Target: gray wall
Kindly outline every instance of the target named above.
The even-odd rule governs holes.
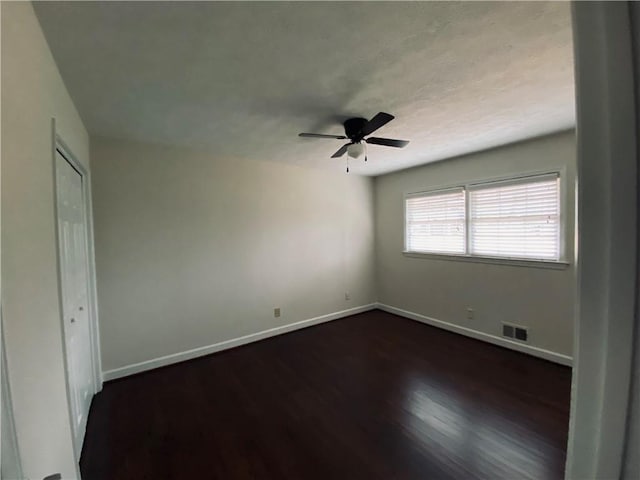
[[[378,302],[490,335],[499,336],[502,320],[530,327],[530,345],[567,356],[572,356],[574,305],[574,256],[573,239],[575,211],[574,206],[576,152],[574,132],[567,132],[387,175],[376,178],[376,266]],[[566,257],[571,264],[568,268],[559,270],[459,261],[450,259],[418,258],[403,255],[404,239],[403,199],[405,194],[470,182],[554,169],[563,170],[563,185],[564,217],[566,221]],[[474,319],[466,320],[466,307],[475,309]]]
[[[17,437],[25,477],[37,479],[59,471],[65,479],[75,478],[77,470],[74,459],[65,378],[58,287],[54,201],[53,151],[51,119],[55,117],[58,132],[85,168],[89,168],[89,140],[88,135],[60,76],[30,3],[24,2],[2,2],[2,311],[9,378],[12,393]]]
[[[181,149],[93,138],[91,147],[98,296],[103,367],[107,371],[231,339],[307,319],[374,302],[373,215],[373,181],[367,178],[283,164],[235,158],[217,158],[213,155]],[[281,307],[283,316],[274,319],[273,307]],[[350,300],[345,300],[345,291],[351,294]]]

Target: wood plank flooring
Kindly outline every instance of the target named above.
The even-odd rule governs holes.
[[[553,479],[563,477],[568,425],[571,369],[379,311],[372,311],[176,365],[106,383],[102,392],[93,399],[81,461],[83,480],[216,479]]]

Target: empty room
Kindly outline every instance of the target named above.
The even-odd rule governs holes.
[[[640,475],[638,295],[638,145],[640,10],[633,2],[57,2],[1,2],[2,308],[1,480],[282,479],[634,479]]]

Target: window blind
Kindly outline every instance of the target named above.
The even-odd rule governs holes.
[[[559,260],[560,252],[559,177],[555,174],[469,187],[469,228],[470,244],[469,253],[475,255],[548,260]]]
[[[425,194],[416,194],[407,198],[405,206],[406,218],[406,250],[414,252],[447,253],[465,254],[465,195],[463,187],[444,191]]]

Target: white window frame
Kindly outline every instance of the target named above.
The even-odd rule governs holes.
[[[501,264],[505,265],[540,268],[561,269],[567,268],[570,264],[567,258],[567,239],[566,235],[567,225],[568,192],[566,183],[567,177],[565,168],[531,172],[514,175],[443,186],[423,191],[405,193],[403,197],[403,255],[408,257],[460,261],[467,262]],[[558,176],[559,183],[559,260],[535,259],[516,258],[510,257],[473,255],[469,253],[470,244],[469,189],[487,186],[496,186],[521,183],[549,176]],[[425,196],[460,188],[464,189],[465,197],[465,254],[460,254],[411,251],[407,249],[408,242],[407,233],[407,199],[418,196]]]

